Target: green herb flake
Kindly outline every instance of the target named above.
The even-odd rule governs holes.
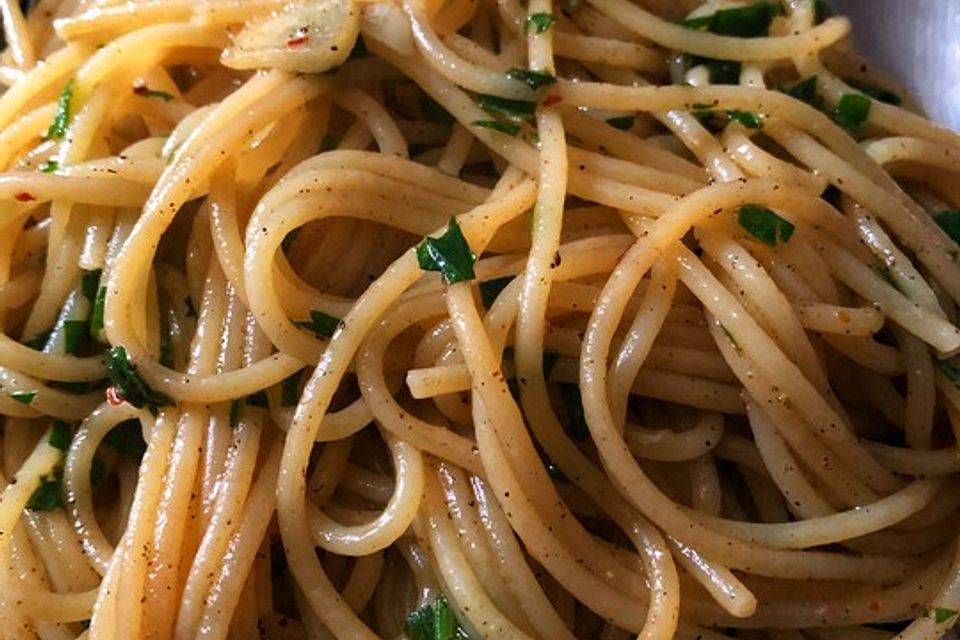
[[[510,123],[497,120],[478,120],[470,123],[474,126],[491,129],[511,136],[516,136],[520,130],[520,126],[513,123]]]
[[[59,161],[53,158],[51,158],[39,165],[39,171],[47,174],[55,172],[59,167]]]
[[[499,295],[503,290],[515,277],[511,275],[493,279],[482,282],[479,285],[482,303],[485,309],[490,309],[493,305]]]
[[[933,218],[943,231],[955,242],[960,243],[960,210],[945,210],[934,214]]]
[[[488,113],[502,115],[517,120],[525,120],[533,118],[535,111],[536,103],[532,101],[503,98],[498,96],[482,94],[477,97],[478,105]]]
[[[27,503],[26,508],[32,511],[40,511],[49,512],[54,510],[63,506],[62,491],[62,483],[61,478],[46,476],[41,478],[39,486],[30,497]]]
[[[856,93],[845,93],[841,97],[836,106],[833,116],[834,121],[840,126],[846,129],[851,133],[856,134],[862,131],[867,122],[871,106],[871,102],[869,98],[862,94]]]
[[[446,230],[440,237],[426,237],[417,247],[416,252],[420,268],[426,271],[439,271],[444,282],[450,284],[475,279],[474,266],[476,257],[472,252],[455,218],[452,216]]]
[[[104,328],[104,314],[106,294],[106,287],[100,287],[97,292],[90,320],[90,333],[91,337],[100,342],[106,342],[103,332]]]
[[[452,608],[445,596],[439,595],[432,604],[428,604],[413,611],[406,617],[404,624],[404,633],[409,640],[469,640],[470,636],[458,623]]]
[[[340,318],[335,317],[317,309],[310,310],[310,320],[296,323],[298,326],[312,330],[317,337],[322,337],[331,338],[341,326],[343,322]]]
[[[54,420],[51,427],[50,435],[47,442],[52,446],[60,450],[65,451],[70,447],[73,435],[72,426],[67,422],[60,420]]]
[[[151,388],[136,372],[135,368],[129,360],[123,346],[118,345],[111,348],[105,352],[105,358],[109,379],[119,390],[124,399],[136,408],[146,407],[155,414],[157,407],[174,405],[174,401],[168,396]]]
[[[795,230],[795,226],[769,209],[760,205],[747,204],[741,207],[738,214],[738,222],[748,233],[769,246],[776,246],[778,241],[786,243],[792,236]]]
[[[711,84],[730,84],[734,85],[739,84],[741,72],[741,63],[736,61],[720,60],[698,56],[693,56],[689,58],[690,62],[690,67],[703,66],[707,68]]]
[[[902,101],[899,95],[882,87],[860,81],[854,78],[844,78],[844,82],[853,88],[883,103],[894,105],[900,105]]]
[[[540,12],[528,14],[524,22],[524,32],[528,35],[541,35],[550,29],[557,19],[551,13]]]
[[[801,80],[792,85],[780,87],[780,91],[817,109],[822,111],[823,105],[823,98],[817,94],[818,82],[818,77],[814,75]]]
[[[29,340],[23,342],[24,345],[36,351],[42,351],[45,347],[52,333],[51,329],[38,334]]]
[[[92,271],[85,271],[82,276],[80,289],[83,294],[91,303],[95,303],[99,287],[102,271],[100,270],[96,270]]]
[[[119,454],[126,455],[136,458],[141,458],[146,451],[147,445],[143,437],[141,422],[135,418],[120,423],[106,434],[102,442],[113,449]]]
[[[420,95],[419,101],[421,112],[424,118],[429,122],[437,124],[452,124],[454,120],[453,116],[441,105],[429,95]]]
[[[946,622],[958,614],[958,610],[940,607],[936,607],[933,612],[933,616],[935,623],[940,624]]]
[[[133,86],[133,93],[141,97],[148,98],[155,98],[160,99],[166,102],[172,101],[175,97],[173,95],[167,92],[158,90],[154,90],[143,84],[138,84]]]
[[[47,134],[47,139],[63,139],[67,130],[73,110],[73,104],[75,84],[75,80],[71,78],[64,86],[58,99],[57,106],[53,121],[48,129]]]
[[[66,353],[71,354],[75,354],[81,345],[88,332],[87,322],[82,320],[66,320],[63,325],[65,348]]]
[[[285,379],[281,386],[281,406],[286,407],[296,406],[300,398],[300,386],[301,372],[298,371]]]
[[[723,332],[728,340],[736,351],[739,352],[740,348],[739,344],[735,338],[732,333],[723,323],[719,324],[720,328]]]
[[[743,126],[749,129],[761,129],[763,124],[761,117],[756,113],[752,111],[747,111],[731,110],[726,112],[730,119],[739,123]]]
[[[560,383],[558,388],[568,419],[568,432],[571,437],[578,441],[586,441],[589,437],[589,429],[586,421],[582,403],[582,399],[578,385],[571,383]]]
[[[768,36],[770,25],[774,17],[780,14],[780,6],[770,2],[759,2],[751,5],[718,10],[711,15],[682,21],[683,26],[696,30],[703,30],[720,35],[748,38]]]
[[[22,404],[26,405],[30,405],[33,401],[37,395],[37,391],[33,390],[34,391],[17,391],[10,393],[10,397],[14,400]]]
[[[543,86],[555,83],[557,80],[555,76],[543,70],[533,70],[514,67],[508,70],[506,74],[509,79],[524,83],[532,89],[536,90]]]
[[[633,128],[636,120],[635,116],[620,116],[610,118],[605,121],[608,125],[623,131],[628,131]]]

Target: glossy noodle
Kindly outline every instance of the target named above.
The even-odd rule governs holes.
[[[15,639],[255,638],[574,639],[938,640],[956,625],[960,608],[960,365],[951,359],[960,349],[960,136],[928,120],[904,92],[852,52],[849,21],[808,0],[753,3],[607,0],[519,1],[40,0],[28,8],[3,0],[0,115],[0,637]]]

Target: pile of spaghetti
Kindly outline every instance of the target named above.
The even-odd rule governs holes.
[[[927,120],[903,92],[862,63],[850,48],[850,23],[812,0],[692,3],[663,0],[395,0],[40,0],[26,10],[4,0],[0,111],[0,637],[17,639],[306,638],[443,640],[487,638],[937,640],[957,623],[960,606],[960,367],[950,359],[960,348],[960,136]]]

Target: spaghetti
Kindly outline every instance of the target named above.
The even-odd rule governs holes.
[[[937,640],[957,624],[960,607],[960,368],[950,357],[960,350],[960,136],[936,125],[849,49],[849,21],[826,15],[821,1],[672,3],[661,0],[473,1],[41,0],[28,10],[3,0],[0,117],[0,411],[3,417],[0,510],[0,636],[17,639],[252,638],[597,638]]]

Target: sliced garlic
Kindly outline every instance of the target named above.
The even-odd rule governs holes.
[[[354,45],[359,32],[360,12],[354,0],[309,0],[287,3],[280,11],[250,20],[234,38],[233,45],[223,51],[221,59],[224,65],[236,69],[274,68],[290,72],[311,73],[325,72],[345,61]]]

